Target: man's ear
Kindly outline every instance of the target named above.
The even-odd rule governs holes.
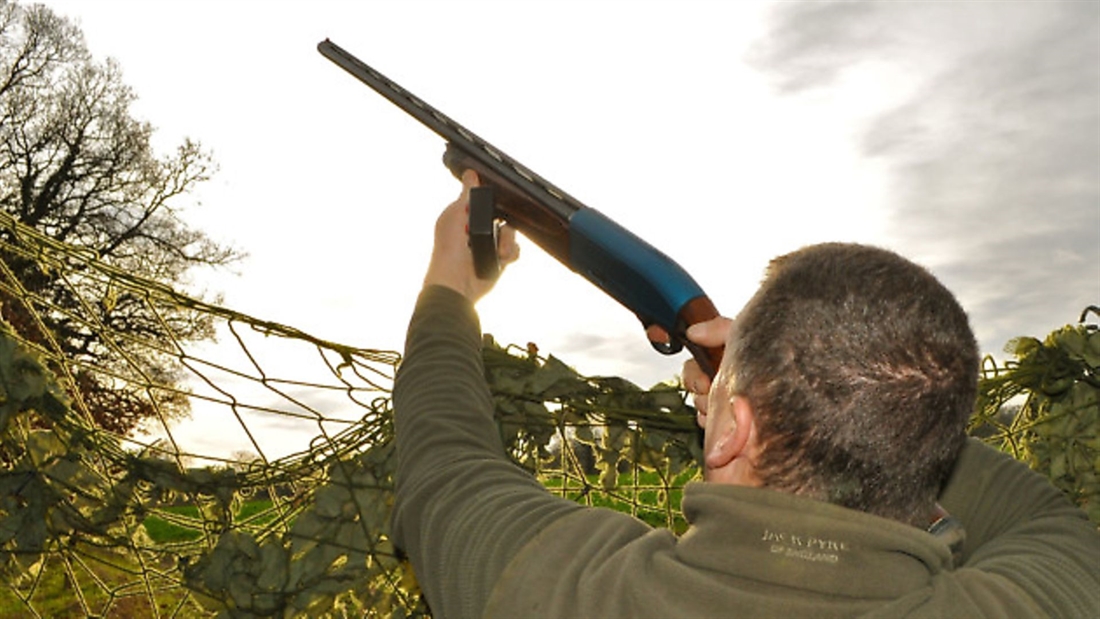
[[[711,411],[708,418],[707,434],[713,433],[713,437],[708,437],[706,444],[705,463],[708,469],[721,469],[728,466],[740,456],[744,456],[750,437],[753,433],[755,418],[753,408],[745,397],[735,396],[721,407],[722,411]]]

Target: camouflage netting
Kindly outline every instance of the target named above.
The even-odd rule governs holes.
[[[54,241],[0,214],[0,294],[8,320],[0,328],[0,561],[7,587],[0,595],[0,616],[415,616],[427,614],[408,566],[398,558],[386,534],[392,501],[392,416],[389,395],[398,354],[348,347],[182,295],[166,287],[111,268],[91,254]],[[674,385],[642,390],[624,380],[584,378],[557,359],[540,357],[534,349],[501,348],[487,338],[484,361],[497,401],[501,433],[517,462],[540,476],[552,490],[580,501],[623,509],[658,525],[680,528],[679,488],[695,474],[693,414]],[[112,330],[107,308],[141,303],[144,315],[212,320],[223,345],[215,347],[174,337],[168,319],[145,334]],[[100,428],[104,391],[81,388],[89,382],[125,394],[127,406],[149,413],[138,431],[122,436]],[[66,312],[27,286],[9,265],[30,263],[61,280],[88,312]],[[209,434],[243,436],[254,452],[245,462],[227,453],[193,453],[178,437],[181,428],[201,422]],[[47,325],[60,321],[97,336],[116,362],[92,364],[62,350]],[[289,424],[311,439],[300,452],[272,457],[262,429]]]
[[[392,415],[389,396],[398,354],[345,346],[182,295],[165,286],[110,268],[94,255],[54,241],[0,214],[0,297],[5,321],[0,327],[0,561],[6,587],[0,589],[0,616],[193,616],[264,617],[423,616],[428,614],[409,568],[396,554],[387,534],[392,494]],[[536,347],[500,347],[487,337],[484,358],[504,441],[517,463],[531,470],[553,491],[581,502],[627,511],[655,525],[684,530],[679,508],[680,488],[697,475],[694,414],[675,384],[643,390],[622,379],[582,377],[557,358],[540,356]],[[1015,360],[1000,367],[988,360],[973,431],[1046,473],[1099,522],[1098,479],[1100,446],[1097,442],[1100,332],[1082,322],[1057,331],[1044,341],[1022,338],[1012,343]],[[239,435],[251,448],[249,457],[190,451],[180,434],[190,424],[201,424],[208,435]],[[49,325],[64,324],[69,333],[90,333],[108,355],[65,354]],[[66,311],[26,282],[25,272],[51,275],[85,311]],[[111,323],[112,309],[136,304],[160,322],[147,330],[119,329]],[[112,405],[145,414],[138,431],[122,435],[101,428]],[[270,427],[290,427],[298,435],[315,437],[295,453],[280,454],[271,448]],[[206,320],[222,342],[218,347],[173,334]]]

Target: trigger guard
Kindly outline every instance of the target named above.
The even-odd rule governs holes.
[[[655,342],[651,340],[650,343],[653,348],[658,352],[665,355],[672,355],[680,352],[684,348],[680,342],[674,340],[666,343]]]
[[[647,334],[647,339],[653,349],[662,354],[667,355],[672,355],[680,352],[683,348],[683,344],[669,332],[655,323],[643,321]],[[649,328],[656,326],[662,329],[669,338],[669,342],[659,342],[648,337]]]

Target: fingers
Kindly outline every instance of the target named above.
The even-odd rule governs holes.
[[[498,230],[498,256],[502,268],[518,260],[520,253],[520,248],[516,239],[516,230],[504,223]],[[471,188],[480,186],[480,179],[475,171],[468,169],[462,173],[461,180],[463,186],[460,201],[466,204],[465,213],[469,214],[469,193]]]
[[[696,423],[699,428],[706,429],[707,419],[707,403],[709,399],[706,396],[696,395],[693,398],[693,403],[696,409]]]
[[[468,235],[466,231],[469,215],[469,189],[478,185],[478,178],[476,172],[468,171],[462,175],[462,190],[458,198],[444,209],[436,220],[434,245],[428,269],[424,279],[424,285],[442,285],[453,289],[465,295],[472,300],[476,300],[481,294],[474,273],[472,256],[468,247]]]
[[[704,396],[709,392],[711,384],[710,378],[700,367],[694,359],[690,359],[684,363],[682,370],[682,378],[684,386],[691,393]]]
[[[475,170],[470,169],[466,169],[461,176],[462,192],[459,199],[467,201],[470,188],[480,186],[479,178]]]
[[[732,323],[731,319],[724,317],[717,317],[710,320],[691,325],[686,332],[688,339],[697,344],[710,348],[724,345],[729,333]],[[651,324],[646,327],[646,335],[651,342],[667,344],[671,339],[667,331],[659,325]]]
[[[475,302],[492,289],[495,280],[483,280],[477,277],[472,254],[469,247],[469,200],[471,188],[481,186],[477,173],[467,169],[461,176],[462,188],[460,196],[442,212],[436,222],[435,242],[428,270],[424,280],[425,285],[443,285],[456,290]],[[497,251],[502,267],[515,262],[519,256],[519,246],[516,240],[516,230],[503,224],[498,231]]]
[[[684,363],[681,374],[684,387],[692,394],[692,400],[697,412],[696,419],[698,426],[705,428],[708,407],[708,395],[712,386],[712,382],[710,378],[700,367],[694,359],[689,359]],[[694,324],[687,329],[686,336],[693,342],[705,347],[717,347],[725,344],[731,330],[733,321],[725,317],[718,317],[710,320]]]
[[[518,260],[520,255],[520,247],[517,241],[515,229],[505,223],[498,229],[498,253],[500,264],[502,268]]]
[[[708,399],[707,395],[711,387],[711,380],[694,359],[690,359],[684,363],[681,376],[684,388],[692,394],[692,401],[697,413],[697,422],[701,428],[705,426]]]
[[[687,329],[686,336],[693,342],[705,347],[717,347],[725,344],[731,329],[733,321],[725,317],[718,317],[710,320],[694,324]],[[681,376],[686,389],[695,394],[705,396],[710,390],[711,380],[694,359],[689,359],[684,363]]]
[[[498,254],[502,267],[519,259],[519,246],[516,240],[516,230],[504,223],[498,230]],[[472,188],[480,186],[480,179],[474,170],[466,169],[461,176],[462,190],[459,200],[465,205],[465,214],[469,215],[469,193]]]

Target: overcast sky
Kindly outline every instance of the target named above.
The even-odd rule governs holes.
[[[428,258],[433,220],[459,188],[439,162],[443,141],[315,52],[317,42],[329,38],[592,207],[636,232],[686,267],[725,313],[733,315],[752,293],[769,258],[809,243],[834,240],[867,242],[895,249],[932,269],[961,298],[985,351],[996,354],[1015,335],[1043,336],[1100,299],[1100,2],[909,2],[841,3],[660,2],[172,1],[46,0],[47,6],[80,22],[94,55],[115,57],[140,98],[134,112],[159,128],[158,143],[167,150],[189,135],[211,149],[222,170],[198,193],[186,217],[216,237],[251,254],[233,273],[204,276],[193,287],[224,292],[227,306],[330,339],[364,347],[397,349]],[[526,242],[523,256],[480,307],[484,328],[503,342],[533,342],[589,374],[617,374],[646,386],[675,375],[684,357],[665,358],[651,351],[632,315]]]
[[[754,46],[753,61],[785,95],[797,96],[834,87],[852,67],[865,63],[883,63],[912,77],[906,98],[861,123],[853,137],[862,155],[885,163],[889,186],[884,207],[890,211],[885,232],[898,249],[928,264],[962,297],[988,353],[1018,334],[1042,336],[1062,323],[1074,322],[1083,308],[1100,302],[1100,2],[994,2],[790,3],[776,11],[768,36]]]

